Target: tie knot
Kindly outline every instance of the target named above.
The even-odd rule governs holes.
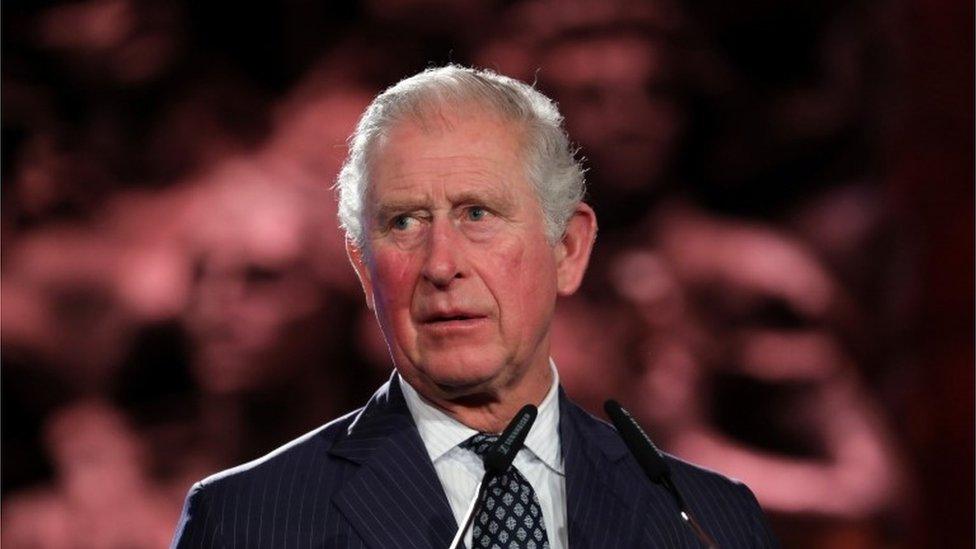
[[[485,433],[478,433],[461,443],[459,447],[475,452],[479,456],[483,457],[496,441],[498,440],[499,436]]]

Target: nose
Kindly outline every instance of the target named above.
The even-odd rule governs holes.
[[[435,220],[429,234],[430,234],[427,244],[426,256],[421,275],[436,288],[443,289],[449,286],[454,279],[463,277],[460,235],[454,225],[447,220]]]

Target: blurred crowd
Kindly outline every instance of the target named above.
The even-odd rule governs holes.
[[[156,0],[82,0],[4,4],[2,215],[2,543],[11,547],[158,547],[168,544],[188,486],[210,473],[260,456],[286,441],[362,404],[391,371],[390,359],[345,256],[331,185],[346,153],[345,140],[365,106],[384,87],[431,64],[474,64],[531,82],[558,102],[587,167],[588,197],[601,221],[597,247],[584,289],[558,307],[552,351],[568,393],[598,416],[604,398],[620,399],[666,450],[744,481],[755,491],[785,546],[838,548],[970,545],[973,531],[936,515],[933,498],[972,520],[972,470],[958,493],[942,492],[972,457],[972,373],[964,352],[932,360],[924,323],[932,316],[928,264],[935,241],[923,232],[932,220],[911,201],[927,193],[959,196],[959,173],[929,160],[923,184],[897,159],[911,126],[912,44],[903,33],[918,6],[895,1],[791,3],[642,0],[364,0],[346,3],[296,2],[260,7]],[[933,423],[955,412],[970,436],[953,456],[932,457]],[[964,276],[936,294],[959,297],[936,305],[965,330],[973,290]],[[944,401],[922,395],[931,368],[940,368]],[[949,251],[971,254],[969,235]],[[925,414],[933,403],[951,411]]]

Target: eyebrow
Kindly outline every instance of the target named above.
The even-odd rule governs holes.
[[[500,208],[508,207],[512,202],[512,197],[510,192],[506,192],[507,188],[503,191],[496,188],[484,188],[479,190],[464,190],[449,196],[452,204],[466,204],[475,203],[484,204]]]
[[[381,222],[385,221],[394,215],[405,212],[416,211],[425,207],[425,202],[413,200],[392,200],[379,205],[375,210],[374,219]]]
[[[449,195],[449,199],[453,207],[460,204],[484,204],[499,209],[509,208],[513,201],[510,192],[493,188],[483,188],[476,190],[467,189]],[[424,199],[402,199],[394,198],[377,205],[373,216],[375,220],[382,222],[397,214],[425,209],[429,207],[428,202]]]

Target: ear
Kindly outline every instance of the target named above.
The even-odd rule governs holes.
[[[561,296],[567,296],[573,294],[579,287],[588,265],[597,230],[596,214],[590,206],[581,202],[577,206],[569,220],[561,240],[557,243],[555,247],[557,271],[557,293]]]
[[[347,254],[360,282],[364,292],[367,306],[370,310],[374,310],[374,306],[373,287],[368,267],[363,252],[349,239],[345,239],[345,246]]]

